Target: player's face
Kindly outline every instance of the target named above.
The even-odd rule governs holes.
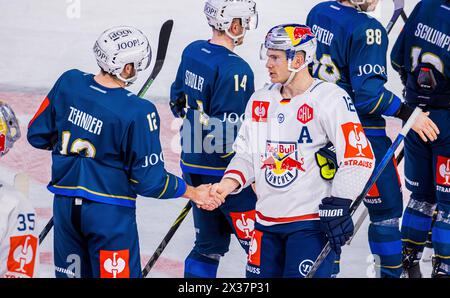
[[[288,64],[285,51],[279,50],[273,50],[269,49],[267,52],[267,58],[266,67],[268,70],[270,78],[272,83],[284,83],[289,77],[290,73],[288,69]]]

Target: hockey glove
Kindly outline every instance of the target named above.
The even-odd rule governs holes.
[[[320,169],[320,174],[323,179],[328,180],[332,180],[334,177],[338,168],[336,154],[336,150],[333,144],[329,142],[315,153],[316,162]]]
[[[186,107],[186,98],[185,94],[182,94],[178,99],[174,100],[170,100],[170,108],[174,116],[177,117],[184,118],[186,115],[185,109]]]
[[[319,206],[320,223],[322,231],[326,233],[332,249],[339,255],[341,252],[341,248],[350,238],[353,234],[354,230],[354,225],[351,217],[349,211],[351,200],[334,197],[328,197],[323,199],[321,204]]]

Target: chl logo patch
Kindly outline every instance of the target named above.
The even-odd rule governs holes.
[[[252,211],[242,212],[230,212],[230,215],[233,221],[233,224],[238,238],[240,239],[244,239],[251,240],[254,229],[255,217],[255,210],[250,210]]]
[[[256,266],[260,266],[261,262],[261,245],[263,234],[263,232],[256,230],[255,229],[252,235],[248,254],[248,263]]]
[[[359,123],[354,123],[348,122],[341,126],[343,131],[346,143],[346,150],[345,148],[344,158],[364,158],[373,159],[373,153],[371,149],[370,144],[367,138],[364,133],[362,125]]]
[[[37,248],[38,243],[37,238],[31,235],[26,235],[22,236],[18,236],[10,237],[10,249],[8,257],[7,264],[8,271],[23,274],[29,277],[33,277]]]
[[[102,278],[130,278],[129,267],[129,250],[128,250],[112,251],[100,250],[100,271],[101,269],[100,276]]]
[[[438,156],[437,158],[436,173],[436,183],[443,186],[448,187],[450,187],[450,158],[442,156]]]
[[[292,142],[277,142],[267,141],[266,146],[266,154],[261,156],[261,160],[262,164],[261,169],[265,169],[265,176],[266,182],[272,186],[279,188],[284,187],[292,183],[298,177],[298,171],[305,171],[303,166],[304,162],[304,158],[302,157],[298,160],[297,153],[297,143]]]
[[[307,123],[313,119],[313,108],[306,104],[304,104],[298,109],[297,116],[297,120],[301,122],[302,124],[306,124]]]
[[[255,122],[267,122],[269,105],[270,105],[270,102],[260,101],[254,101],[252,104],[252,121]]]

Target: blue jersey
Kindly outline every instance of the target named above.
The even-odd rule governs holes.
[[[395,44],[391,53],[392,66],[403,76],[404,84],[406,84],[406,100],[414,103],[420,101],[420,98],[424,99],[424,103],[430,103],[430,106],[437,105],[440,107],[450,108],[450,1],[442,0],[423,0],[417,4],[407,21]],[[434,76],[436,81],[437,87],[433,93],[428,92],[420,89],[420,86],[416,83],[422,66],[434,68]]]
[[[181,167],[184,173],[222,176],[233,155],[232,146],[242,121],[247,103],[254,90],[254,76],[250,67],[242,58],[223,46],[211,44],[207,41],[195,41],[185,48],[176,78],[171,88],[170,100],[174,101],[183,96],[187,99],[186,108],[186,114],[181,131],[182,146],[181,161]]]
[[[70,70],[63,74],[57,81],[45,99],[35,116],[30,122],[27,137],[30,144],[36,148],[52,150],[52,178],[47,188],[53,193],[66,196],[74,196],[108,204],[125,206],[134,208],[137,195],[164,199],[178,197],[184,194],[187,185],[180,178],[166,172],[159,137],[160,120],[156,108],[152,103],[136,96],[122,88],[107,88],[97,83],[92,75],[76,70]]]
[[[395,116],[401,106],[401,100],[383,86],[387,81],[386,57],[388,45],[388,39],[386,31],[379,21],[352,7],[345,6],[336,1],[328,1],[316,5],[310,12],[307,18],[307,24],[316,36],[318,41],[317,54],[318,63],[313,67],[314,76],[327,81],[335,83],[347,91],[352,98],[359,116],[368,136],[385,135],[385,121],[382,116]]]

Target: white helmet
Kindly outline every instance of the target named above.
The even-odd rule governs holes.
[[[120,26],[111,28],[103,32],[95,43],[93,50],[98,64],[101,69],[107,73],[114,75],[128,85],[132,83],[136,80],[138,72],[144,70],[149,66],[151,59],[151,48],[147,38],[141,31],[133,27],[127,26]],[[121,77],[121,73],[125,65],[133,62],[135,71],[135,75],[128,79]]]
[[[368,6],[366,10],[366,12],[370,12],[375,10],[379,0],[349,0],[357,9],[362,11],[361,6],[361,5],[368,4]]]
[[[209,25],[218,30],[223,31],[231,38],[233,39],[236,45],[238,39],[245,35],[245,29],[246,30],[252,30],[257,28],[258,24],[258,15],[255,2],[251,0],[207,0],[205,4],[204,11]],[[228,31],[234,18],[242,19],[241,20],[244,31],[240,36],[232,36]]]
[[[290,77],[286,85],[290,82],[295,74],[306,67],[311,63],[315,61],[316,57],[317,41],[315,36],[308,26],[299,24],[281,24],[270,29],[265,38],[265,43],[261,46],[262,52],[264,49],[281,50],[286,51],[286,57],[288,61],[288,70],[292,72]],[[292,68],[292,62],[295,56],[299,51],[303,51],[305,54],[305,63],[300,67],[298,69]],[[264,57],[262,53],[260,57]]]
[[[1,101],[0,102],[0,157],[4,155],[12,148],[14,143],[22,136],[20,130],[19,123],[13,111],[9,105]]]

